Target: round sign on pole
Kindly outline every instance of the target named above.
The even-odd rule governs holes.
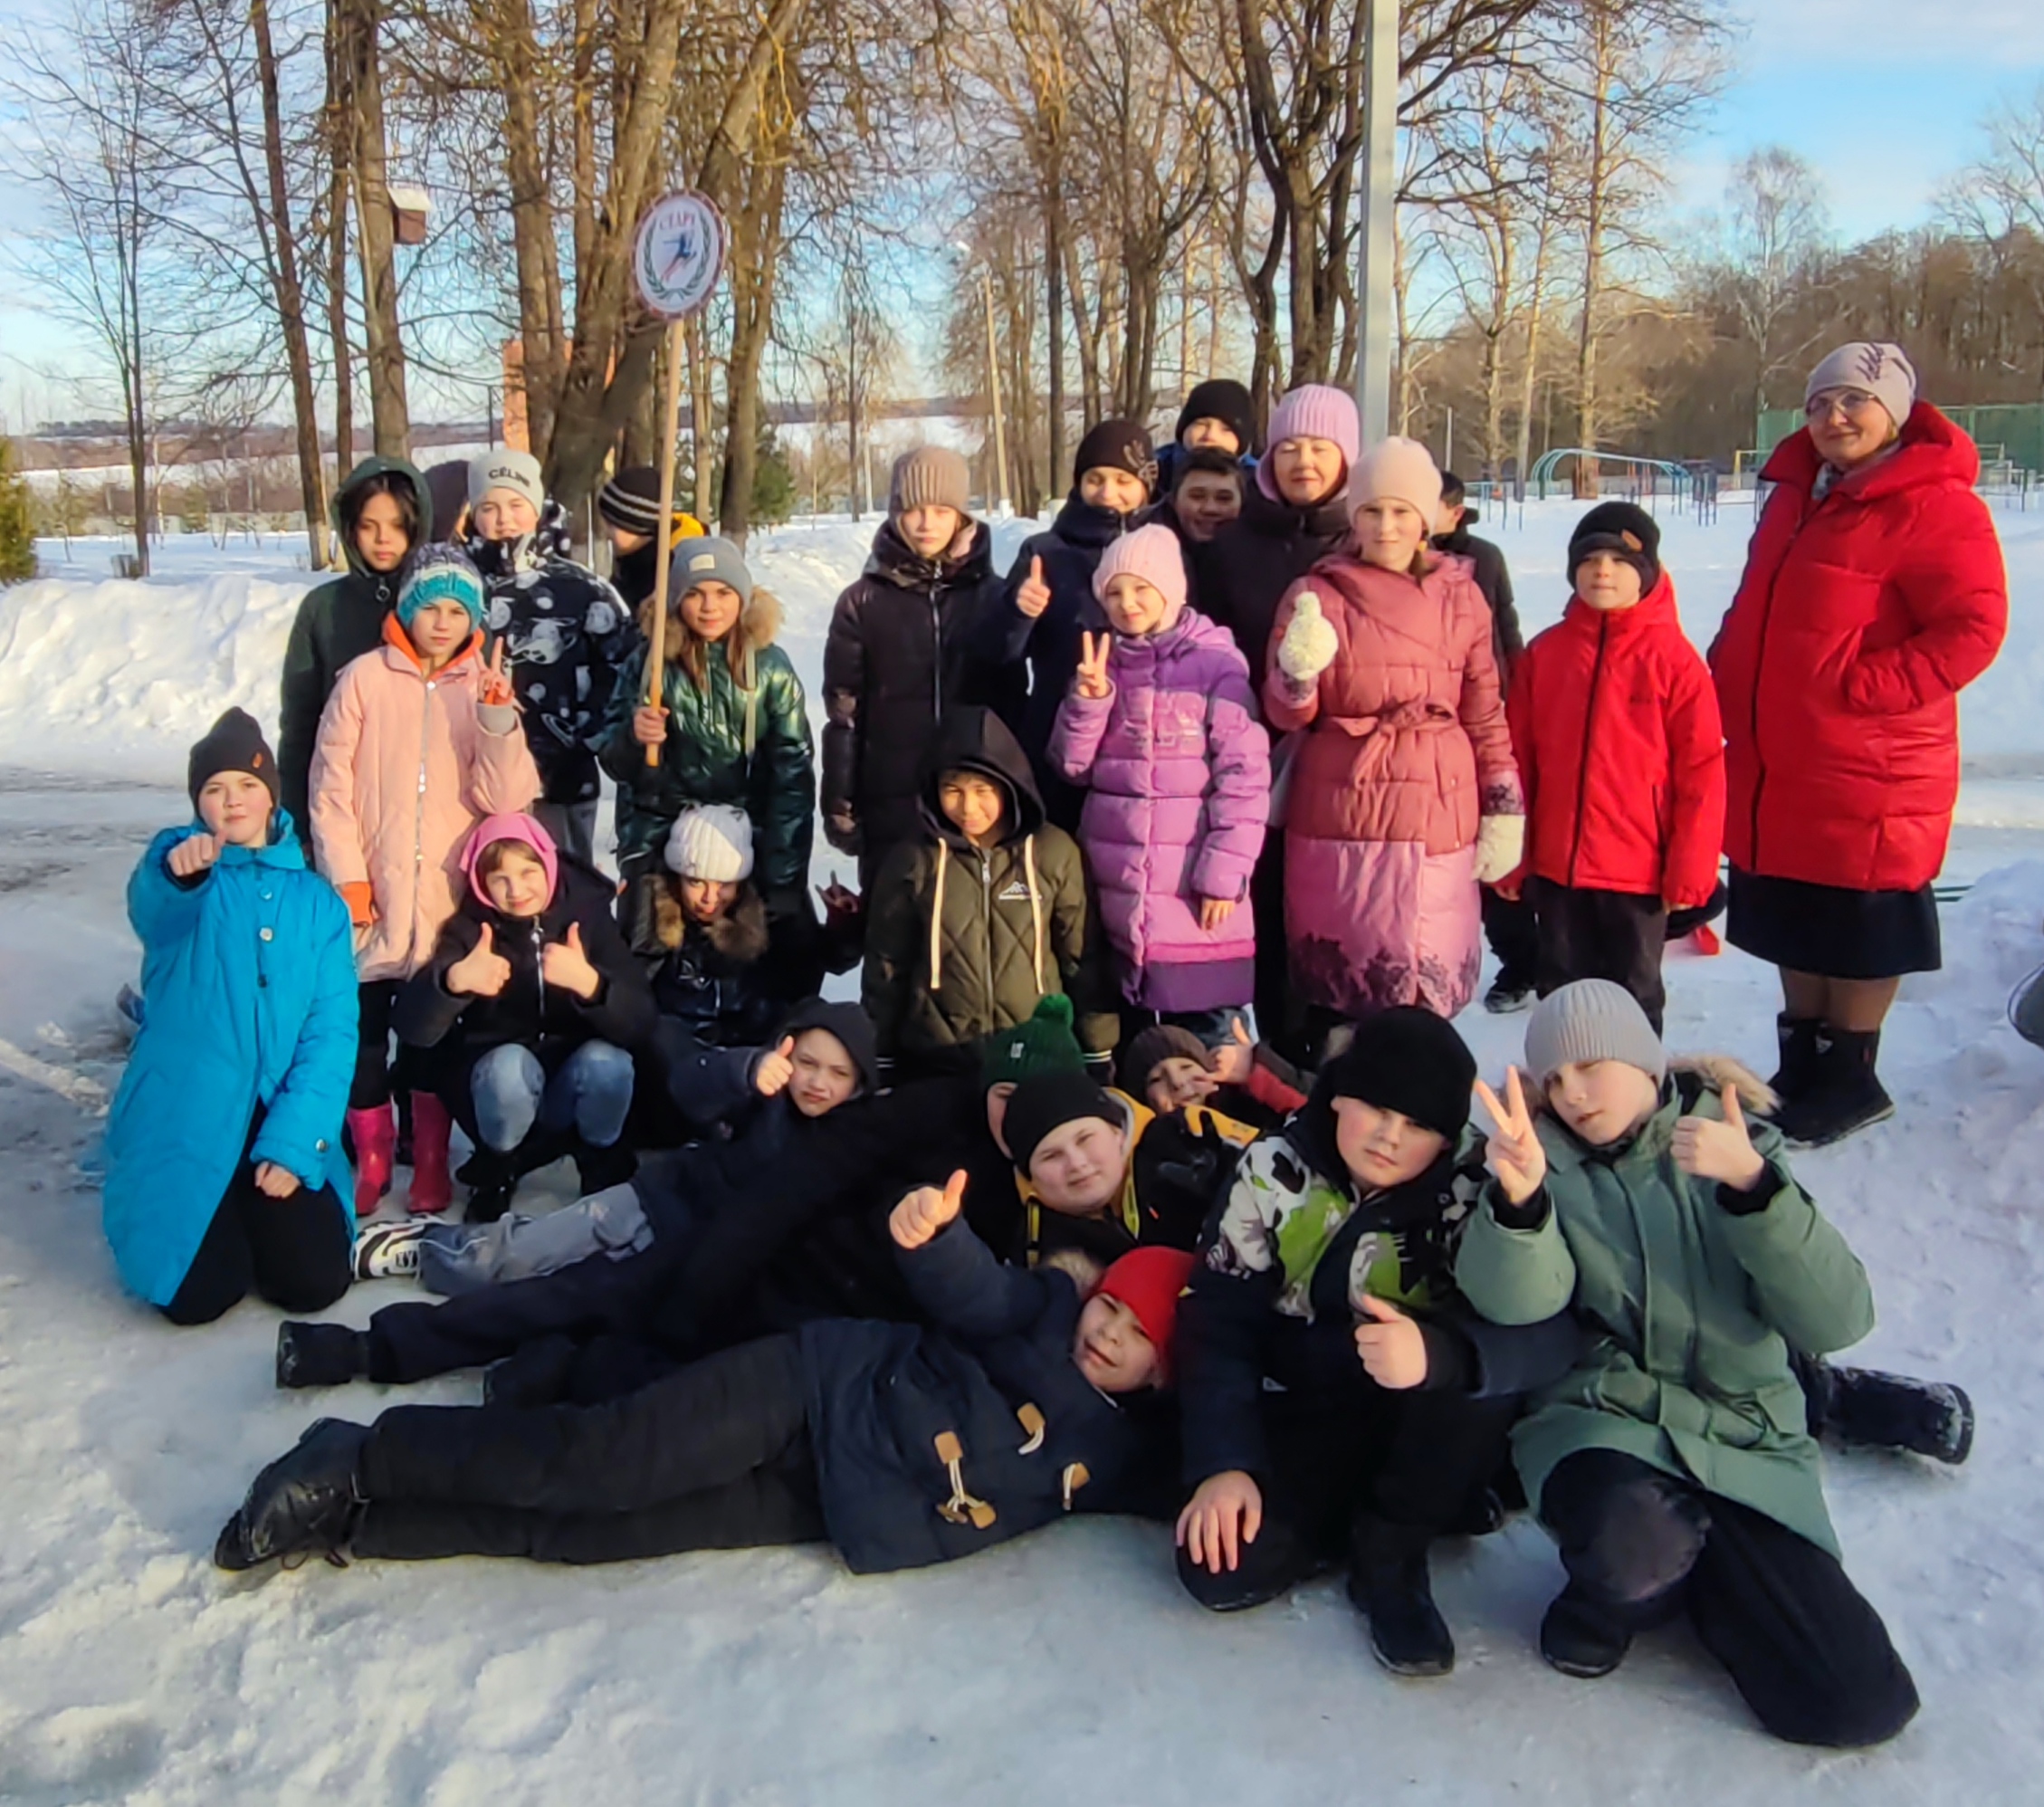
[[[672,320],[698,313],[710,301],[725,264],[727,229],[720,211],[708,197],[692,191],[673,191],[661,197],[644,215],[638,227],[634,268],[638,289],[649,311]]]

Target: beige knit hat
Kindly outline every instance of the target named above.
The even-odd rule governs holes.
[[[893,464],[887,512],[897,516],[917,507],[949,507],[961,515],[969,513],[969,471],[964,456],[948,447],[925,445],[903,454]]]
[[[1414,440],[1391,435],[1371,447],[1353,463],[1348,481],[1348,507],[1352,517],[1370,502],[1394,500],[1408,503],[1424,517],[1430,533],[1443,492],[1441,476],[1427,446]]]
[[[1828,355],[1812,371],[1806,385],[1805,407],[1819,394],[1834,389],[1859,389],[1877,398],[1898,429],[1906,424],[1916,398],[1917,378],[1912,363],[1898,345],[1887,342],[1856,341],[1841,346]]]

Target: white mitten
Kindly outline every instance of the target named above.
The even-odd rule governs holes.
[[[1475,876],[1480,884],[1495,884],[1517,869],[1523,859],[1525,819],[1523,815],[1485,815],[1479,819]]]
[[[1314,591],[1307,590],[1299,595],[1294,614],[1280,642],[1275,659],[1280,669],[1294,684],[1303,689],[1312,685],[1333,661],[1339,649],[1335,629],[1323,616],[1320,601]]]

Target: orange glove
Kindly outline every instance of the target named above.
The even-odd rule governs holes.
[[[367,880],[341,884],[337,887],[349,912],[351,923],[355,927],[366,927],[374,923],[377,918],[371,885]]]

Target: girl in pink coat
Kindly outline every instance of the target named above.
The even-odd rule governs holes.
[[[1461,560],[1428,549],[1442,482],[1425,447],[1391,436],[1354,464],[1348,492],[1358,553],[1323,559],[1280,601],[1263,696],[1274,729],[1304,731],[1290,768],[1285,816],[1286,927],[1294,982],[1321,1021],[1415,1003],[1452,1018],[1471,998],[1480,966],[1478,882],[1495,882],[1517,867],[1523,841],[1523,805],[1502,703],[1489,610]]]
[[[1252,912],[1242,906],[1264,838],[1269,799],[1268,740],[1257,717],[1246,660],[1227,630],[1188,607],[1183,556],[1170,529],[1151,524],[1110,544],[1093,576],[1093,590],[1113,626],[1113,635],[1084,636],[1078,673],[1059,710],[1047,751],[1051,764],[1066,780],[1089,787],[1077,834],[1098,891],[1103,928],[1117,955],[1122,995],[1144,1018],[1155,1011],[1223,1038],[1230,1009],[1249,1002],[1254,988],[1255,932]]]
[[[426,963],[461,895],[460,853],[474,826],[487,815],[527,810],[540,790],[540,778],[517,714],[501,642],[484,663],[480,626],[485,599],[480,575],[458,547],[422,547],[384,628],[384,645],[345,667],[322,714],[310,775],[311,824],[319,867],[346,899],[355,928],[361,1037],[347,1120],[355,1157],[357,1214],[372,1214],[390,1182],[396,1136],[387,1056],[393,1004],[400,983]],[[441,1210],[451,1201],[448,1112],[432,1093],[413,1094],[415,1160],[409,1205],[414,1213]]]

